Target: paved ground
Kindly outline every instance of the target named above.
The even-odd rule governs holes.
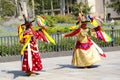
[[[73,67],[71,64],[71,60],[72,56],[57,57],[51,58],[43,58],[42,60],[43,64],[43,68],[44,67],[42,71],[38,72],[39,73],[35,76],[28,77],[27,75],[22,72],[21,72],[20,68],[21,70],[21,63],[20,61],[16,61],[10,62],[0,63],[0,80],[120,80],[120,51],[112,51],[114,52],[110,51],[112,52],[106,52],[107,56],[107,58],[102,60],[102,61],[96,64],[91,68],[86,69]]]

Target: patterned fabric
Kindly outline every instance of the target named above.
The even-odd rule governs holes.
[[[40,55],[36,41],[38,40],[36,39],[40,40],[44,40],[42,41],[48,42],[46,38],[42,32],[40,31],[35,31],[31,29],[33,28],[30,28],[24,32],[23,36],[27,35],[33,35],[31,38],[30,42],[29,43],[24,51],[24,54],[22,58],[22,71],[27,72],[32,71],[32,72],[36,71],[40,71],[42,68],[42,64],[41,60]],[[26,40],[24,37],[23,38],[23,40]]]
[[[40,58],[40,54],[38,53],[36,53],[32,52],[32,71],[40,71],[42,68],[42,63]],[[30,68],[28,64],[28,53],[29,52],[25,51],[22,65],[22,71],[29,72],[30,70]]]

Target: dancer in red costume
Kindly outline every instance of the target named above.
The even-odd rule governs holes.
[[[46,26],[46,22],[43,16],[38,18],[39,17],[34,18],[36,19],[32,21],[29,21],[29,18],[26,7],[24,1],[23,3],[22,1],[23,5],[20,3],[19,3],[22,13],[24,20],[25,21],[24,24],[18,26],[18,31],[19,39],[21,40],[19,40],[22,45],[23,43],[23,47],[21,51],[22,59],[22,71],[27,73],[29,76],[34,75],[35,75],[34,72],[42,70],[42,64],[39,51],[38,49],[37,40],[41,40],[46,42],[50,42],[54,44],[55,44],[55,42],[53,38],[47,33],[45,26]],[[32,22],[34,22],[35,21],[38,25],[39,29],[38,30],[34,30],[32,27]]]
[[[21,54],[23,55],[22,58],[22,71],[26,72],[27,73],[29,74],[27,75],[34,75],[33,72],[40,71],[42,68],[42,64],[39,51],[38,48],[38,46],[36,42],[38,40],[42,40],[46,42],[48,42],[47,38],[45,36],[41,30],[38,30],[36,31],[32,29],[32,24],[30,23],[26,23],[24,26],[25,26],[24,28],[26,29],[23,29],[23,26],[21,26],[21,24],[18,28],[19,35],[20,39],[20,43],[24,45],[23,50],[22,48]]]

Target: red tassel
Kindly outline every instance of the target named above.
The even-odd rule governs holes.
[[[102,53],[104,54],[100,54],[102,57],[106,57],[106,54]]]

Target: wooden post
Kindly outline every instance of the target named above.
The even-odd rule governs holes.
[[[60,31],[58,29],[57,34],[57,50],[58,52],[61,51],[60,44]]]
[[[112,48],[114,45],[114,26],[111,26],[112,31],[111,32],[112,41],[111,44]]]

